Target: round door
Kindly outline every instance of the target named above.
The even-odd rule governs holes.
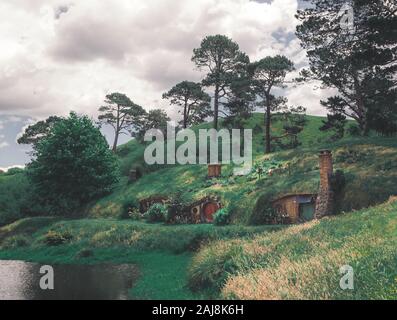
[[[212,223],[214,220],[214,215],[219,209],[219,207],[217,203],[209,203],[204,206],[204,220],[209,223]]]

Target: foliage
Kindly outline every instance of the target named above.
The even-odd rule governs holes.
[[[138,130],[134,135],[141,141],[142,141],[144,137],[146,132],[153,129],[154,130],[158,130],[162,132],[165,138],[167,137],[167,123],[171,120],[168,116],[166,112],[161,109],[156,109],[154,110],[150,110],[143,118],[140,125]]]
[[[323,122],[323,126],[319,128],[321,131],[332,130],[334,133],[329,140],[334,141],[339,140],[343,138],[345,134],[345,126],[347,122],[346,116],[342,114],[336,113],[338,114],[328,114],[327,116],[327,120]]]
[[[70,232],[66,231],[62,232],[58,232],[50,230],[47,234],[44,235],[43,241],[46,245],[51,246],[57,246],[62,245],[69,242],[73,239],[73,235]]]
[[[20,173],[9,176],[5,175],[1,178],[0,183],[0,226],[10,223],[23,217],[27,213],[28,209],[33,209],[34,204],[31,200],[32,194],[32,190],[29,181],[24,173]]]
[[[55,116],[51,116],[44,121],[40,121],[32,125],[29,125],[24,131],[24,132],[21,137],[18,138],[17,143],[20,144],[33,144],[33,146],[42,139],[46,137],[50,132],[54,124],[61,120],[62,118]]]
[[[120,134],[127,133],[127,132],[132,133],[141,125],[142,119],[146,114],[145,110],[140,106],[131,101],[131,99],[124,94],[118,93],[113,93],[108,95],[107,95],[105,101],[106,105],[99,108],[100,114],[98,118],[100,124],[110,125],[114,129],[115,135],[113,146],[113,151],[116,152]]]
[[[273,113],[280,109],[286,102],[286,98],[276,97],[272,93],[275,88],[285,88],[285,79],[288,73],[292,72],[294,69],[294,63],[284,56],[276,55],[278,56],[272,57],[268,56],[250,65],[250,71],[252,75],[252,82],[255,92],[262,101],[265,108],[265,153],[271,153],[271,140],[272,140],[270,128],[272,123],[271,118]]]
[[[334,88],[338,90],[337,95],[330,97],[322,103],[332,115],[342,115],[355,119],[359,125],[362,134],[368,134],[370,129],[378,130],[386,134],[391,134],[396,128],[395,104],[396,98],[395,86],[396,82],[395,73],[397,69],[396,58],[397,53],[396,48],[396,34],[397,16],[395,15],[396,5],[393,1],[353,1],[352,6],[346,8],[354,11],[354,21],[347,21],[347,25],[341,26],[349,17],[345,16],[346,2],[342,0],[333,1],[327,0],[314,0],[308,8],[298,11],[297,18],[303,23],[297,27],[297,36],[301,40],[303,48],[307,51],[310,63],[310,68],[302,73],[303,78],[321,80],[324,87]],[[382,126],[378,126],[381,120]]]
[[[230,223],[230,213],[228,209],[226,208],[222,208],[215,213],[214,218],[214,224],[218,226],[222,226],[227,225]]]
[[[261,195],[258,199],[256,203],[249,221],[249,225],[266,225],[275,224],[279,221],[276,220],[279,218],[276,212],[272,206],[272,202],[274,199],[274,195],[270,193],[266,193]]]
[[[338,170],[332,175],[331,180],[331,187],[334,193],[334,200],[335,205],[334,212],[337,214],[341,212],[341,204],[343,203],[345,194],[346,183],[346,178],[344,173],[343,170]]]
[[[38,142],[35,149],[35,158],[28,166],[28,174],[34,186],[36,201],[46,206],[51,214],[71,214],[76,210],[90,201],[111,191],[114,185],[118,180],[118,171],[117,160],[108,148],[106,140],[88,117],[80,117],[72,112],[69,117],[56,123],[51,130],[47,138]]]
[[[154,223],[159,222],[164,222],[167,220],[168,210],[166,206],[162,204],[153,204],[145,214],[146,219],[150,222]]]
[[[227,96],[233,81],[235,81],[238,73],[237,71],[243,66],[249,64],[249,58],[245,53],[241,52],[238,44],[226,36],[222,35],[206,36],[202,41],[200,47],[193,50],[193,55],[192,60],[200,70],[208,70],[209,72],[203,82],[204,87],[214,87],[214,128],[218,130],[220,105],[222,98]]]
[[[17,234],[19,235],[12,236],[7,238],[6,240],[2,241],[0,246],[2,249],[19,248],[28,246],[31,241],[31,239],[27,236],[23,234]]]
[[[183,128],[185,129],[193,125],[201,124],[204,120],[212,114],[210,104],[211,98],[208,94],[203,91],[201,84],[187,81],[180,82],[176,85],[166,93],[163,94],[163,99],[169,99],[171,104],[171,105],[175,105],[183,108],[183,111],[179,110],[179,113],[182,113],[183,117],[181,123]]]

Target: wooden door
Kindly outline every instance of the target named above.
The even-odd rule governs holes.
[[[209,203],[204,206],[204,220],[208,223],[212,223],[214,220],[214,215],[219,209],[219,205],[216,203]]]

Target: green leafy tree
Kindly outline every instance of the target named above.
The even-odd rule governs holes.
[[[251,75],[249,72],[250,64],[242,65],[236,72],[233,80],[230,85],[230,89],[227,95],[225,104],[224,105],[224,110],[221,111],[225,116],[224,124],[232,127],[233,128],[244,128],[244,120],[250,118],[256,106],[256,95],[252,85],[252,80]]]
[[[34,187],[37,200],[52,214],[72,214],[83,205],[90,201],[111,191],[119,176],[117,159],[109,149],[106,140],[99,130],[88,117],[71,113],[69,117],[57,122],[53,127],[45,139],[40,140],[36,145],[32,162],[28,166],[28,175]]]
[[[282,134],[279,136],[273,136],[271,140],[275,140],[278,145],[283,148],[295,148],[302,144],[301,143],[298,138],[300,133],[304,130],[305,125],[307,124],[306,115],[306,108],[300,106],[296,107],[283,105],[280,109],[278,116],[278,120],[282,122]]]
[[[46,137],[49,133],[55,123],[60,122],[61,118],[56,116],[52,116],[43,121],[39,121],[36,123],[27,127],[21,137],[17,140],[18,144],[24,144],[28,145],[30,144],[34,145],[42,139]]]
[[[328,114],[327,116],[327,120],[322,120],[323,124],[320,128],[320,131],[327,131],[332,130],[333,133],[330,139],[332,141],[334,141],[339,140],[343,138],[345,134],[345,127],[347,122],[347,118],[343,114],[337,113],[335,114]]]
[[[277,111],[280,105],[280,100],[274,97],[273,92],[275,88],[286,88],[286,75],[294,70],[294,64],[284,56],[278,55],[274,57],[269,56],[251,64],[252,84],[256,93],[263,102],[263,105],[265,109],[264,126],[265,130],[265,153],[271,153],[271,129],[272,113]]]
[[[351,2],[351,7],[346,7],[346,0],[311,0],[309,8],[298,11],[297,17],[302,23],[297,28],[297,35],[307,53],[310,64],[310,68],[302,72],[302,79],[309,80],[321,80],[323,87],[336,89],[338,93],[322,103],[332,115],[343,115],[356,120],[363,135],[367,134],[375,122],[370,122],[376,113],[379,117],[390,130],[393,126],[389,122],[396,122],[397,117],[387,118],[384,114],[396,114],[397,109],[395,97],[395,93],[390,95],[395,88],[397,81],[395,74],[397,70],[397,5],[395,1],[381,0],[355,0]],[[378,103],[375,101],[383,101],[386,94],[388,104]]]
[[[184,81],[174,86],[171,90],[163,94],[163,99],[167,99],[170,100],[171,105],[176,105],[184,110],[178,112],[183,114],[182,126],[185,129],[192,125],[198,124],[203,122],[207,117],[211,115],[211,108],[210,104],[211,100],[210,96],[204,92],[200,84],[188,81]]]
[[[145,134],[148,130],[154,129],[159,130],[164,134],[164,137],[166,137],[167,129],[167,123],[172,119],[170,119],[165,111],[161,109],[153,109],[155,110],[150,110],[145,116],[141,122],[138,130],[135,135],[139,140],[143,140],[143,138]]]
[[[113,93],[106,96],[105,105],[99,108],[100,114],[98,118],[100,124],[110,125],[114,130],[115,133],[112,151],[116,153],[119,138],[121,134],[130,134],[140,126],[143,118],[146,114],[145,110],[140,106],[132,102],[125,94],[117,93]]]
[[[249,58],[245,53],[241,52],[238,44],[226,36],[222,35],[217,35],[213,36],[207,36],[201,43],[199,48],[194,49],[192,60],[200,70],[206,70],[209,72],[203,82],[204,87],[214,87],[214,128],[218,130],[218,123],[221,100],[227,96],[232,83],[236,77],[236,71],[249,63]]]

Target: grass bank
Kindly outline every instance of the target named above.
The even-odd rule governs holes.
[[[187,272],[193,256],[200,247],[222,239],[250,238],[257,234],[274,230],[274,227],[241,227],[237,226],[223,227],[215,227],[211,225],[169,226],[139,222],[101,219],[65,220],[58,218],[49,218],[48,217],[23,219],[0,229],[0,259],[7,260],[20,260],[32,262],[55,264],[96,264],[105,263],[120,264],[124,263],[135,264],[139,267],[141,277],[130,293],[131,299],[200,299],[214,297],[215,293],[205,290],[198,293],[191,292],[187,284]],[[51,238],[52,246],[48,243]]]
[[[222,298],[233,299],[397,299],[397,199],[393,198],[386,204],[355,212],[291,227],[277,232],[259,235],[250,239],[236,239],[217,242],[203,249],[195,256],[189,272],[189,284],[199,293],[201,288],[217,290]],[[354,268],[354,290],[341,290],[339,283],[342,276],[339,269],[346,264]]]

